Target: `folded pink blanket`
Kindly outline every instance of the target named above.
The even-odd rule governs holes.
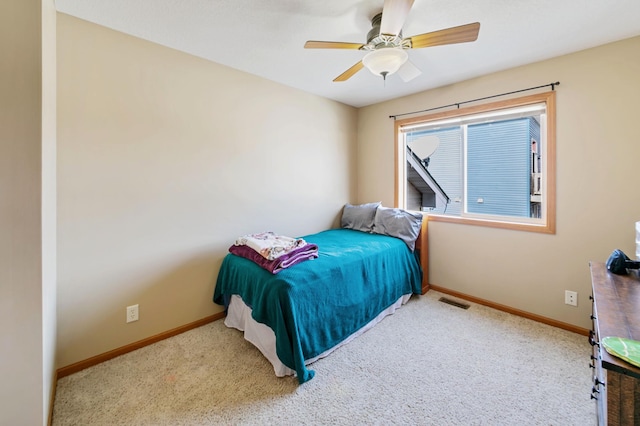
[[[241,236],[233,244],[239,246],[246,245],[253,249],[268,260],[273,260],[279,257],[305,245],[307,242],[300,238],[294,238],[278,234],[271,231]]]
[[[229,252],[233,254],[250,260],[265,269],[274,274],[278,273],[282,270],[290,267],[303,261],[318,258],[318,245],[306,243],[306,244],[290,251],[272,260],[268,260],[257,251],[246,245],[233,245],[229,248]]]

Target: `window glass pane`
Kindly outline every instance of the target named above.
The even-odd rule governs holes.
[[[531,128],[537,121],[531,117],[527,118],[472,125],[468,127],[467,140],[467,212],[503,216],[530,217],[531,208],[530,203],[531,171],[530,164],[531,142]]]
[[[420,210],[443,214],[460,215],[462,211],[463,171],[463,134],[461,126],[443,129],[425,130],[408,133],[406,137],[407,143],[407,208],[411,210]]]

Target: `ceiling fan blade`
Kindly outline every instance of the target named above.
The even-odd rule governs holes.
[[[380,24],[380,34],[397,35],[402,31],[402,27],[407,19],[410,10],[414,0],[384,0],[384,5],[382,8],[382,21]]]
[[[362,43],[337,42],[323,41],[307,41],[304,46],[304,48],[325,49],[353,49],[357,50],[363,47]]]
[[[385,0],[383,5],[382,18],[380,28],[380,33],[388,35],[398,35],[402,29],[406,19],[415,0]]]
[[[422,73],[411,61],[407,61],[398,69],[397,74],[404,82],[408,82],[417,77]]]
[[[340,82],[348,80],[350,78],[364,67],[364,65],[362,61],[360,61],[347,70],[333,80],[335,82]]]
[[[408,38],[411,42],[411,48],[422,48],[435,46],[468,42],[475,41],[478,36],[480,25],[480,23],[477,22],[468,24],[414,36]]]

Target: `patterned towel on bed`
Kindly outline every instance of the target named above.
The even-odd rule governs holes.
[[[233,245],[238,246],[247,246],[256,251],[267,260],[273,260],[298,248],[303,247],[306,243],[302,238],[293,238],[277,234],[268,230],[267,232],[245,235],[238,238]]]
[[[269,260],[265,258],[249,246],[245,245],[233,245],[229,248],[229,252],[236,255],[250,260],[273,274],[275,274],[285,269],[307,260],[318,258],[318,246],[315,244],[305,244],[305,245],[284,254],[273,260]]]

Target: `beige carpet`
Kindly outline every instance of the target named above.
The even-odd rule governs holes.
[[[309,424],[356,425],[595,425],[595,403],[590,400],[591,372],[588,367],[590,350],[586,337],[473,304],[465,310],[439,302],[440,293],[431,290],[426,296],[415,296],[400,310],[357,339],[311,366],[317,373],[311,381],[299,386],[295,378],[276,378],[270,365],[255,348],[243,339],[240,332],[225,327],[221,320],[125,355],[59,380],[54,409],[53,425],[298,425]]]

